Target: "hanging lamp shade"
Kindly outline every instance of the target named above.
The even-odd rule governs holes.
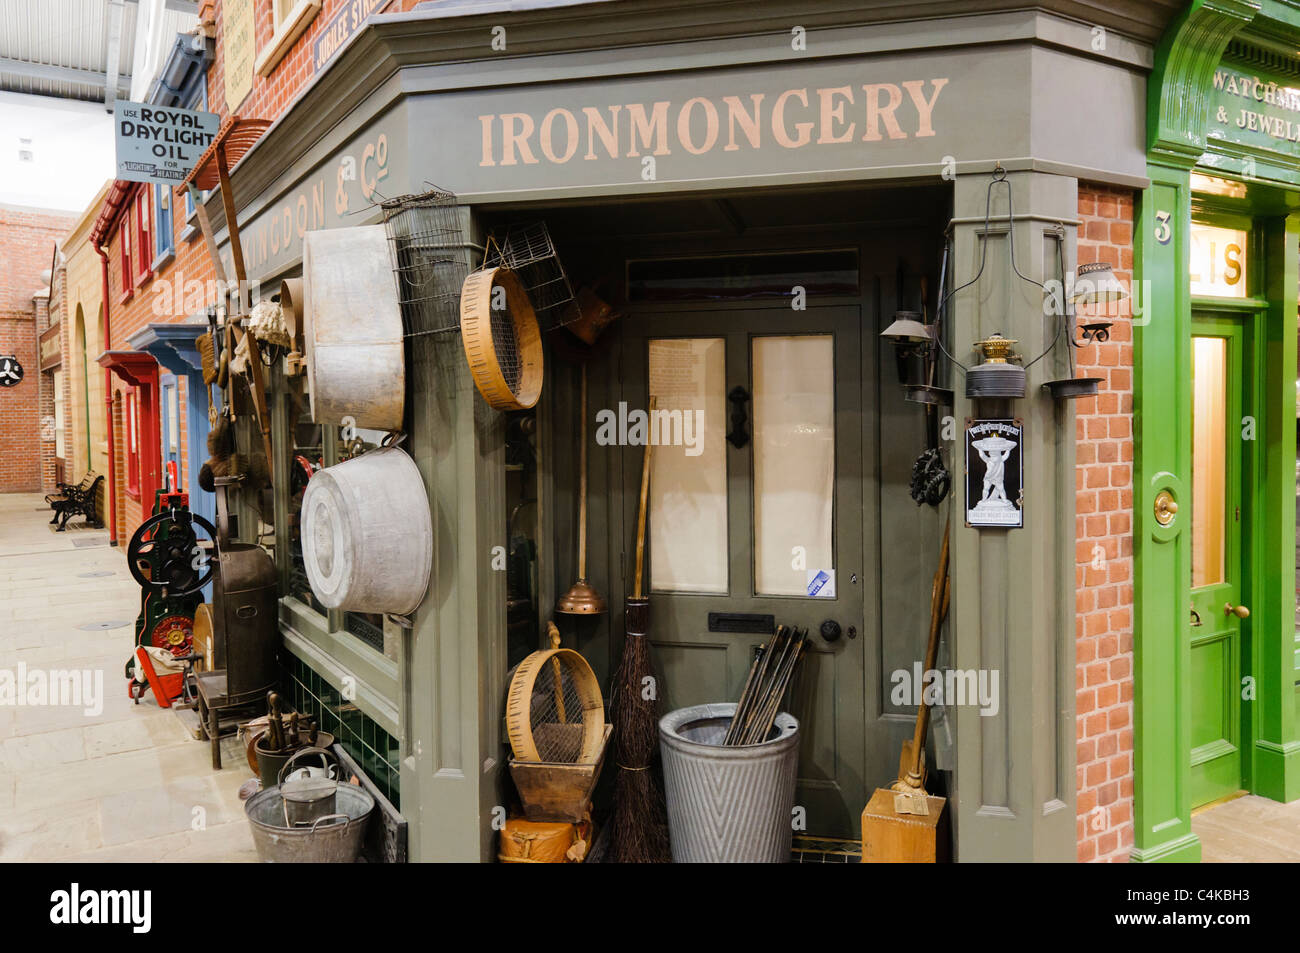
[[[895,320],[889,327],[882,331],[880,336],[892,340],[895,344],[908,343],[929,343],[932,339],[931,328],[920,320],[922,316],[920,312],[900,311],[895,314]]]
[[[1094,262],[1078,266],[1071,301],[1077,305],[1090,305],[1102,303],[1115,303],[1130,296],[1114,274],[1112,264],[1105,262]]]

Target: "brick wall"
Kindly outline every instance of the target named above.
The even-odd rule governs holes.
[[[14,354],[22,365],[26,376],[18,386],[0,388],[0,492],[34,492],[42,488],[40,436],[41,398],[41,377],[37,349],[38,326],[34,296],[45,286],[40,274],[51,266],[55,242],[69,229],[73,217],[43,210],[0,206],[0,354]]]
[[[292,48],[266,77],[254,75],[251,91],[238,106],[239,115],[249,118],[274,119],[283,113],[314,74],[313,54],[315,42],[336,12],[354,0],[323,0],[321,9]],[[214,6],[217,31],[218,56],[209,71],[209,109],[224,116],[230,113],[225,99],[223,43],[223,2],[208,0],[201,5],[200,16],[204,16],[202,7]],[[256,46],[259,53],[268,46],[274,35],[274,17],[271,0],[254,0]],[[380,4],[377,12],[386,13],[412,10],[420,0],[389,0]]]
[[[1076,652],[1078,859],[1082,861],[1127,861],[1133,842],[1133,730],[1132,726],[1133,570],[1132,521],[1132,379],[1133,357],[1130,301],[1112,307],[1109,342],[1091,345],[1077,352],[1080,376],[1103,378],[1098,396],[1077,401],[1077,455],[1076,486],[1077,538],[1076,569],[1077,599]],[[1126,288],[1132,277],[1134,197],[1132,191],[1079,183],[1078,263],[1109,261]]]

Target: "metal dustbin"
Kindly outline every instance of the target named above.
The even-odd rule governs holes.
[[[790,860],[799,738],[798,720],[788,713],[779,712],[768,739],[760,744],[730,747],[721,745],[737,705],[733,702],[686,707],[665,715],[659,723],[672,858],[674,862],[784,863]]]

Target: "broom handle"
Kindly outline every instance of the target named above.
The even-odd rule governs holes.
[[[934,579],[931,602],[931,620],[922,678],[924,682],[926,672],[932,671],[937,660],[938,634],[948,609],[950,592],[948,568],[949,564],[949,524],[945,528],[941,551],[940,564]],[[913,738],[913,759],[911,773],[914,777],[920,775],[923,750],[929,719],[929,707],[924,700],[924,691],[922,691]]]
[[[580,398],[581,433],[580,454],[578,552],[578,579],[586,580],[587,514],[588,476],[587,455],[587,411],[588,405],[587,370],[584,362],[581,373]]]
[[[652,445],[649,438],[649,428],[647,428],[647,442],[644,456],[637,528],[636,557],[634,585],[634,599],[641,599],[643,595],[643,574],[646,526]],[[651,396],[649,400],[649,410],[652,415],[656,407],[656,397]]]

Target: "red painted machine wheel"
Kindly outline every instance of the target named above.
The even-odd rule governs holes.
[[[187,655],[192,651],[193,631],[193,619],[182,615],[173,615],[165,617],[157,622],[150,633],[150,642],[152,646],[167,649],[175,658]]]

